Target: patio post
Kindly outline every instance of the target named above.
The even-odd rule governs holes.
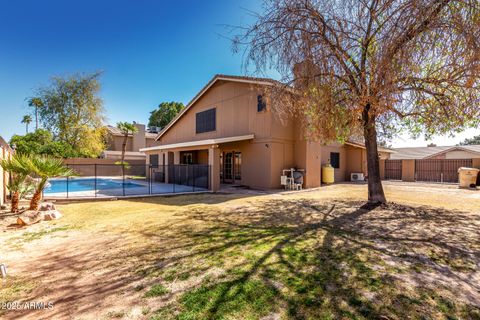
[[[210,167],[210,190],[214,192],[218,191],[220,188],[220,150],[217,145],[212,145],[208,150],[208,163]]]

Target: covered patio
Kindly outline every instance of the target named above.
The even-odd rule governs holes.
[[[202,184],[207,180],[208,189],[215,192],[219,190],[221,183],[241,183],[242,179],[242,148],[247,142],[255,138],[253,134],[238,136],[194,141],[164,145],[140,149],[147,154],[147,164],[152,168],[151,173],[154,181],[168,184],[170,183],[186,185],[196,182],[200,179]]]

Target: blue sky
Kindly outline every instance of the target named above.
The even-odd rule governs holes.
[[[103,70],[101,94],[104,100],[109,123],[114,124],[118,121],[134,121],[146,123],[151,110],[163,101],[175,101],[188,102],[215,73],[243,75],[241,54],[232,54],[231,41],[224,37],[230,35],[226,25],[242,25],[252,20],[248,10],[260,11],[259,1],[253,0],[166,1],[156,0],[88,0],[76,1],[54,0],[31,1],[19,0],[0,0],[0,134],[8,140],[12,134],[24,134],[25,127],[20,122],[23,115],[29,112],[26,101],[36,87],[48,84],[50,76]],[[439,145],[455,143],[479,131],[474,129],[453,139],[438,137],[432,140]],[[407,136],[393,141],[397,146],[426,145],[422,139],[414,141]]]

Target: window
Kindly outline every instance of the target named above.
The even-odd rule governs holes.
[[[241,163],[242,161],[241,156],[241,152],[235,152],[234,169],[235,180],[241,180]]]
[[[149,157],[149,161],[150,165],[154,167],[158,167],[159,161],[159,155],[157,154],[151,154]]]
[[[211,109],[200,112],[196,114],[196,133],[202,133],[206,132],[215,131],[216,129],[216,108]]]
[[[266,103],[262,95],[258,95],[257,98],[257,112],[262,112],[266,110]]]
[[[182,152],[181,155],[181,164],[193,164],[193,153],[189,152]]]
[[[339,169],[340,167],[340,153],[335,152],[331,152],[330,155],[330,164],[331,164],[333,168]]]

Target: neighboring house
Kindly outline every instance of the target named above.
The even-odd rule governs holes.
[[[391,155],[390,159],[394,160],[419,159],[467,159],[480,158],[480,145],[465,145],[463,146],[438,146],[424,147],[402,148],[393,148],[393,150],[397,152]]]
[[[5,172],[0,166],[0,205],[2,205],[6,202],[6,198],[8,193],[7,186],[9,177],[7,172]],[[6,141],[0,136],[0,160],[9,158],[12,154],[12,150]]]
[[[140,149],[154,146],[159,144],[155,140],[158,134],[159,128],[150,128],[147,130],[144,124],[134,123],[138,130],[138,132],[128,135],[127,141],[125,159],[128,160],[140,160],[145,159],[145,154],[139,151]],[[116,127],[108,125],[106,128],[108,133],[107,144],[107,149],[102,154],[102,158],[111,159],[121,159],[122,147],[124,140],[124,134]]]
[[[446,182],[458,182],[458,169],[461,167],[471,167],[480,168],[480,145],[466,145],[464,146],[436,146],[405,148],[393,148],[394,152],[387,161],[381,162],[381,166],[384,165],[383,170],[383,178],[407,181]]]
[[[366,173],[366,154],[363,144],[353,143],[324,145],[318,142],[309,142],[304,139],[300,123],[291,119],[280,119],[272,107],[271,102],[264,96],[265,88],[276,83],[270,79],[234,76],[216,75],[192,100],[156,137],[159,145],[139,149],[147,154],[147,163],[160,166],[178,164],[210,164],[210,174],[211,188],[214,192],[219,189],[220,183],[229,183],[264,189],[279,188],[282,169],[296,168],[305,170],[304,187],[308,188],[321,186],[321,166],[329,162],[335,167],[336,181],[350,180],[350,174],[360,172]],[[381,148],[382,157],[386,157],[390,150]]]

